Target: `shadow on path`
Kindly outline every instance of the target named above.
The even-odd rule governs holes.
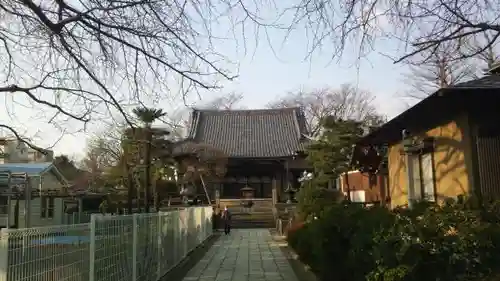
[[[196,266],[199,261],[208,253],[214,244],[218,241],[220,237],[219,233],[215,233],[215,234],[201,245],[196,248],[189,254],[187,258],[174,268],[168,272],[165,276],[162,277],[160,281],[179,281],[183,280],[184,276],[186,276],[191,269]]]
[[[282,251],[277,243],[273,239],[268,229],[235,229],[227,236],[222,233],[220,237],[197,263],[187,273],[182,280],[187,281],[275,281],[298,281],[296,276],[287,258]]]

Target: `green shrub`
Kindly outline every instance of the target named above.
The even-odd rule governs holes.
[[[478,211],[464,209],[452,204],[447,204],[442,207],[430,207],[415,220],[410,217],[398,215],[396,223],[381,236],[375,237],[376,246],[373,255],[378,267],[368,275],[368,281],[429,280],[451,281],[456,280],[481,280],[486,276],[490,275],[498,256],[497,249],[493,247],[495,243],[490,237],[498,236],[498,226],[483,222]]]
[[[312,256],[313,252],[311,251],[312,243],[312,239],[310,239],[311,229],[311,224],[303,224],[301,227],[292,229],[288,232],[287,239],[288,243],[296,252],[299,256],[302,261],[307,264],[311,264],[312,260]]]
[[[500,272],[500,227],[498,223],[500,205],[496,204],[480,207],[466,200],[456,202],[448,202],[442,206],[428,203],[417,203],[412,210],[389,210],[381,207],[365,208],[356,204],[333,204],[323,211],[319,219],[313,220],[292,232],[288,237],[290,246],[294,248],[303,261],[308,264],[321,280],[350,281],[420,281],[425,280],[454,281],[481,281],[490,280]]]
[[[296,197],[298,202],[298,212],[301,219],[307,221],[320,216],[322,212],[328,209],[330,206],[338,204],[343,201],[344,197],[339,191],[335,190],[327,189],[318,187],[311,184],[307,184],[300,189],[297,193]]]
[[[289,239],[290,246],[294,248],[302,261],[308,264],[321,280],[351,281],[360,280],[365,280],[365,276],[375,266],[369,254],[370,249],[374,247],[374,241],[372,237],[384,229],[386,224],[391,224],[394,215],[384,208],[376,207],[369,210],[357,204],[336,204],[331,206],[321,214],[320,219],[313,220],[300,229],[290,234]]]

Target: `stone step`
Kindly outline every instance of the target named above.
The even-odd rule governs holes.
[[[275,223],[273,211],[273,204],[272,199],[256,200],[252,201],[255,202],[251,208],[246,208],[242,206],[243,200],[237,199],[221,199],[220,204],[221,208],[227,206],[232,214],[232,227],[237,229],[240,228],[275,228]]]
[[[242,206],[243,202],[246,202],[246,200],[236,199],[220,199],[219,203],[221,207],[227,206],[229,207],[238,206]],[[272,208],[273,204],[272,199],[259,199],[255,200],[252,200],[253,204],[253,206],[259,206]]]
[[[245,207],[241,206],[228,206],[228,209],[234,211],[258,211],[256,212],[271,211],[271,213],[273,209],[272,207],[260,206],[253,206],[250,208]]]
[[[273,218],[272,217],[268,218],[258,218],[256,217],[252,218],[246,217],[242,217],[244,218],[234,218],[231,223],[234,228],[269,228],[275,227],[275,222]]]
[[[235,225],[264,225],[262,224],[269,225],[274,225],[275,223],[274,219],[272,218],[240,218],[238,219],[232,219],[231,223]]]
[[[270,216],[266,215],[267,216],[259,215],[260,216],[255,215],[251,216],[252,215],[233,215],[232,218],[233,221],[238,221],[236,220],[243,221],[247,220],[250,221],[260,221],[258,220],[267,221],[272,221],[274,220],[274,216]]]
[[[232,224],[232,228],[236,229],[240,229],[259,228],[273,228],[275,227],[274,223],[266,222],[257,222],[247,223],[243,223],[239,222],[241,223],[234,223]]]
[[[234,214],[237,213],[268,213],[273,214],[273,210],[272,209],[264,208],[250,208],[252,209],[244,208],[228,208],[230,212]]]

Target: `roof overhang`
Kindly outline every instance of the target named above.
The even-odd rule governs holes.
[[[409,109],[392,119],[376,130],[362,138],[357,144],[362,145],[380,145],[397,143],[402,140],[402,130],[408,130],[412,133],[416,133],[431,129],[438,124],[451,120],[461,113],[468,112],[477,112],[494,110],[500,101],[500,88],[463,88],[444,88],[439,90],[421,101]]]
[[[68,185],[69,183],[67,179],[64,176],[54,164],[52,164],[38,174],[38,176],[42,176],[48,173],[52,172],[60,179],[63,184],[64,185]],[[30,176],[35,176],[33,175],[27,175]]]

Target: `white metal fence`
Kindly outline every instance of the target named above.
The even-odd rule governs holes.
[[[181,210],[148,214],[139,214],[115,216],[92,215],[90,223],[21,229],[2,229],[0,237],[0,281],[157,281],[212,234],[212,207],[193,207]]]

